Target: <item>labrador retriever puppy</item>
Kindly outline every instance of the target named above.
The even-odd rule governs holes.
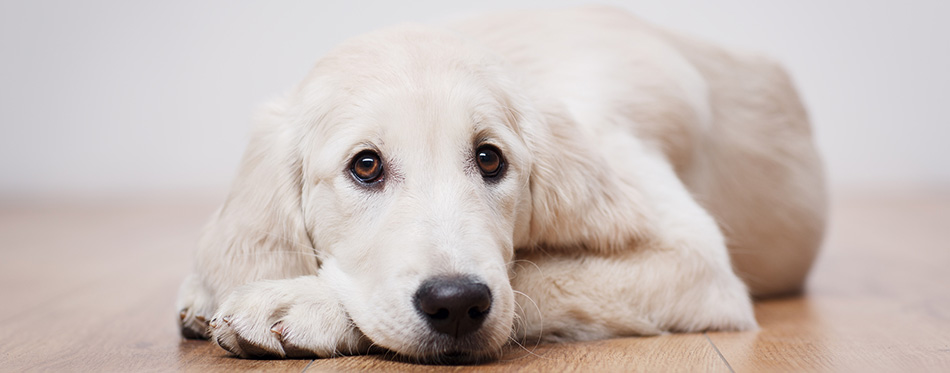
[[[775,62],[754,54],[727,50],[655,27],[616,8],[588,8],[493,15],[440,27],[405,25],[351,39],[322,58],[296,90],[266,107],[260,116],[227,201],[211,219],[199,244],[194,273],[183,282],[178,303],[182,334],[188,338],[209,338],[240,357],[325,357],[381,351],[424,362],[470,362],[496,358],[508,343],[578,341],[624,336],[757,328],[750,298],[799,291],[823,237],[826,210],[823,172],[805,112],[786,73]]]

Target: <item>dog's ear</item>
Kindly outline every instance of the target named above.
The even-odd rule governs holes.
[[[201,276],[214,288],[221,290],[252,281],[269,278],[285,278],[314,273],[319,266],[302,213],[301,198],[301,157],[298,143],[302,137],[290,121],[286,119],[287,104],[281,99],[266,106],[256,119],[251,138],[226,201],[206,228],[199,245],[197,267]]]
[[[604,252],[620,249],[642,239],[642,233],[646,231],[642,199],[632,184],[623,182],[624,175],[614,174],[606,159],[596,149],[597,145],[576,124],[575,119],[557,102],[538,96],[516,99],[508,105],[509,120],[515,122],[530,153],[531,160],[529,181],[531,212],[522,216],[530,216],[530,231],[522,241],[515,244],[519,248],[545,247],[551,249],[580,246],[592,250]]]

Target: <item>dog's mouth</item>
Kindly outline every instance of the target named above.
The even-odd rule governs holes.
[[[377,298],[380,304],[372,307],[353,307],[357,309],[381,309],[388,304],[397,304],[396,315],[389,317],[379,313],[359,314],[353,322],[364,334],[367,342],[371,342],[370,353],[381,355],[385,359],[415,364],[434,365],[469,365],[497,360],[505,350],[505,342],[510,336],[513,321],[510,297],[506,297],[504,287],[493,293],[486,282],[475,275],[438,275],[421,280],[410,297],[396,296],[396,302],[384,296]]]
[[[500,357],[500,350],[495,352],[479,349],[475,350],[459,349],[447,349],[440,352],[426,353],[418,355],[409,355],[397,354],[392,358],[397,361],[416,364],[429,365],[473,365],[495,361]]]
[[[476,353],[457,351],[449,351],[439,355],[427,356],[422,359],[422,364],[435,365],[474,365],[495,360],[498,359],[482,353]]]
[[[371,353],[383,355],[384,358],[406,363],[428,365],[472,365],[491,362],[499,359],[504,351],[505,345],[499,346],[486,329],[461,338],[457,338],[437,333],[431,332],[412,343],[407,344],[408,349],[402,348],[398,350],[385,347],[381,345],[376,345],[368,351]]]
[[[414,294],[413,301],[417,314],[425,324],[427,331],[415,355],[424,362],[438,364],[470,364],[489,359],[493,355],[489,352],[493,346],[491,332],[491,328],[485,324],[490,315],[494,312],[492,292],[483,280],[473,275],[456,275],[452,276],[436,276],[423,281]]]

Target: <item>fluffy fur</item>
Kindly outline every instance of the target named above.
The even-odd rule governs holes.
[[[214,340],[222,347],[239,356],[324,357],[382,349],[407,357],[437,362],[448,355],[465,360],[494,357],[508,341],[575,341],[634,335],[756,328],[749,294],[767,296],[800,290],[823,235],[825,208],[822,172],[805,112],[785,72],[770,59],[728,50],[659,29],[617,9],[588,8],[576,10],[512,13],[480,18],[439,28],[409,24],[351,39],[320,60],[298,89],[267,107],[258,122],[227,201],[211,220],[199,245],[195,272],[182,285],[179,304],[183,335]],[[483,326],[470,336],[454,340],[429,329],[411,303],[413,294],[424,279],[445,274],[472,275],[483,280],[492,292],[492,306]],[[360,186],[349,172],[350,159],[365,148],[380,152],[385,170],[384,182],[372,188]],[[508,166],[500,181],[488,184],[474,167],[474,149],[484,142],[500,148]]]

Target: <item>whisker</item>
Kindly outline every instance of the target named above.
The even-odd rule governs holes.
[[[323,258],[317,253],[315,248],[306,243],[302,243],[297,240],[279,235],[260,229],[253,232],[278,242],[286,244],[291,249],[277,250],[238,250],[229,254],[240,257],[243,256],[263,256],[283,254],[292,254],[312,257],[319,260]]]
[[[513,290],[514,293],[522,296],[532,303],[536,309],[538,313],[538,339],[535,344],[536,348],[541,342],[541,337],[543,334],[544,322],[544,318],[543,313],[540,308],[538,304],[529,296],[525,293],[517,290]],[[525,330],[525,331],[527,335],[527,330]]]
[[[245,252],[235,253],[231,254],[232,257],[251,256],[273,255],[278,254],[293,254],[307,256],[311,257],[320,258],[317,254],[312,253],[308,253],[290,250],[271,250],[273,251],[253,252]]]
[[[520,266],[521,263],[525,262],[530,264],[534,266],[537,270],[540,275],[543,275],[543,270],[533,261],[525,259],[516,259],[512,261],[511,260],[510,264],[517,264]]]
[[[523,351],[527,352],[527,354],[511,359],[505,359],[501,361],[513,361],[522,359],[530,355],[540,359],[546,359],[544,360],[550,359],[538,354],[524,346],[523,344],[519,342],[513,337],[509,336],[508,339],[516,345]],[[537,349],[537,346],[532,347]]]
[[[275,234],[271,232],[259,229],[253,233],[263,234],[264,236],[288,243],[294,246],[304,249],[309,250],[313,250],[313,247],[307,243],[308,244],[301,243],[294,239]]]

